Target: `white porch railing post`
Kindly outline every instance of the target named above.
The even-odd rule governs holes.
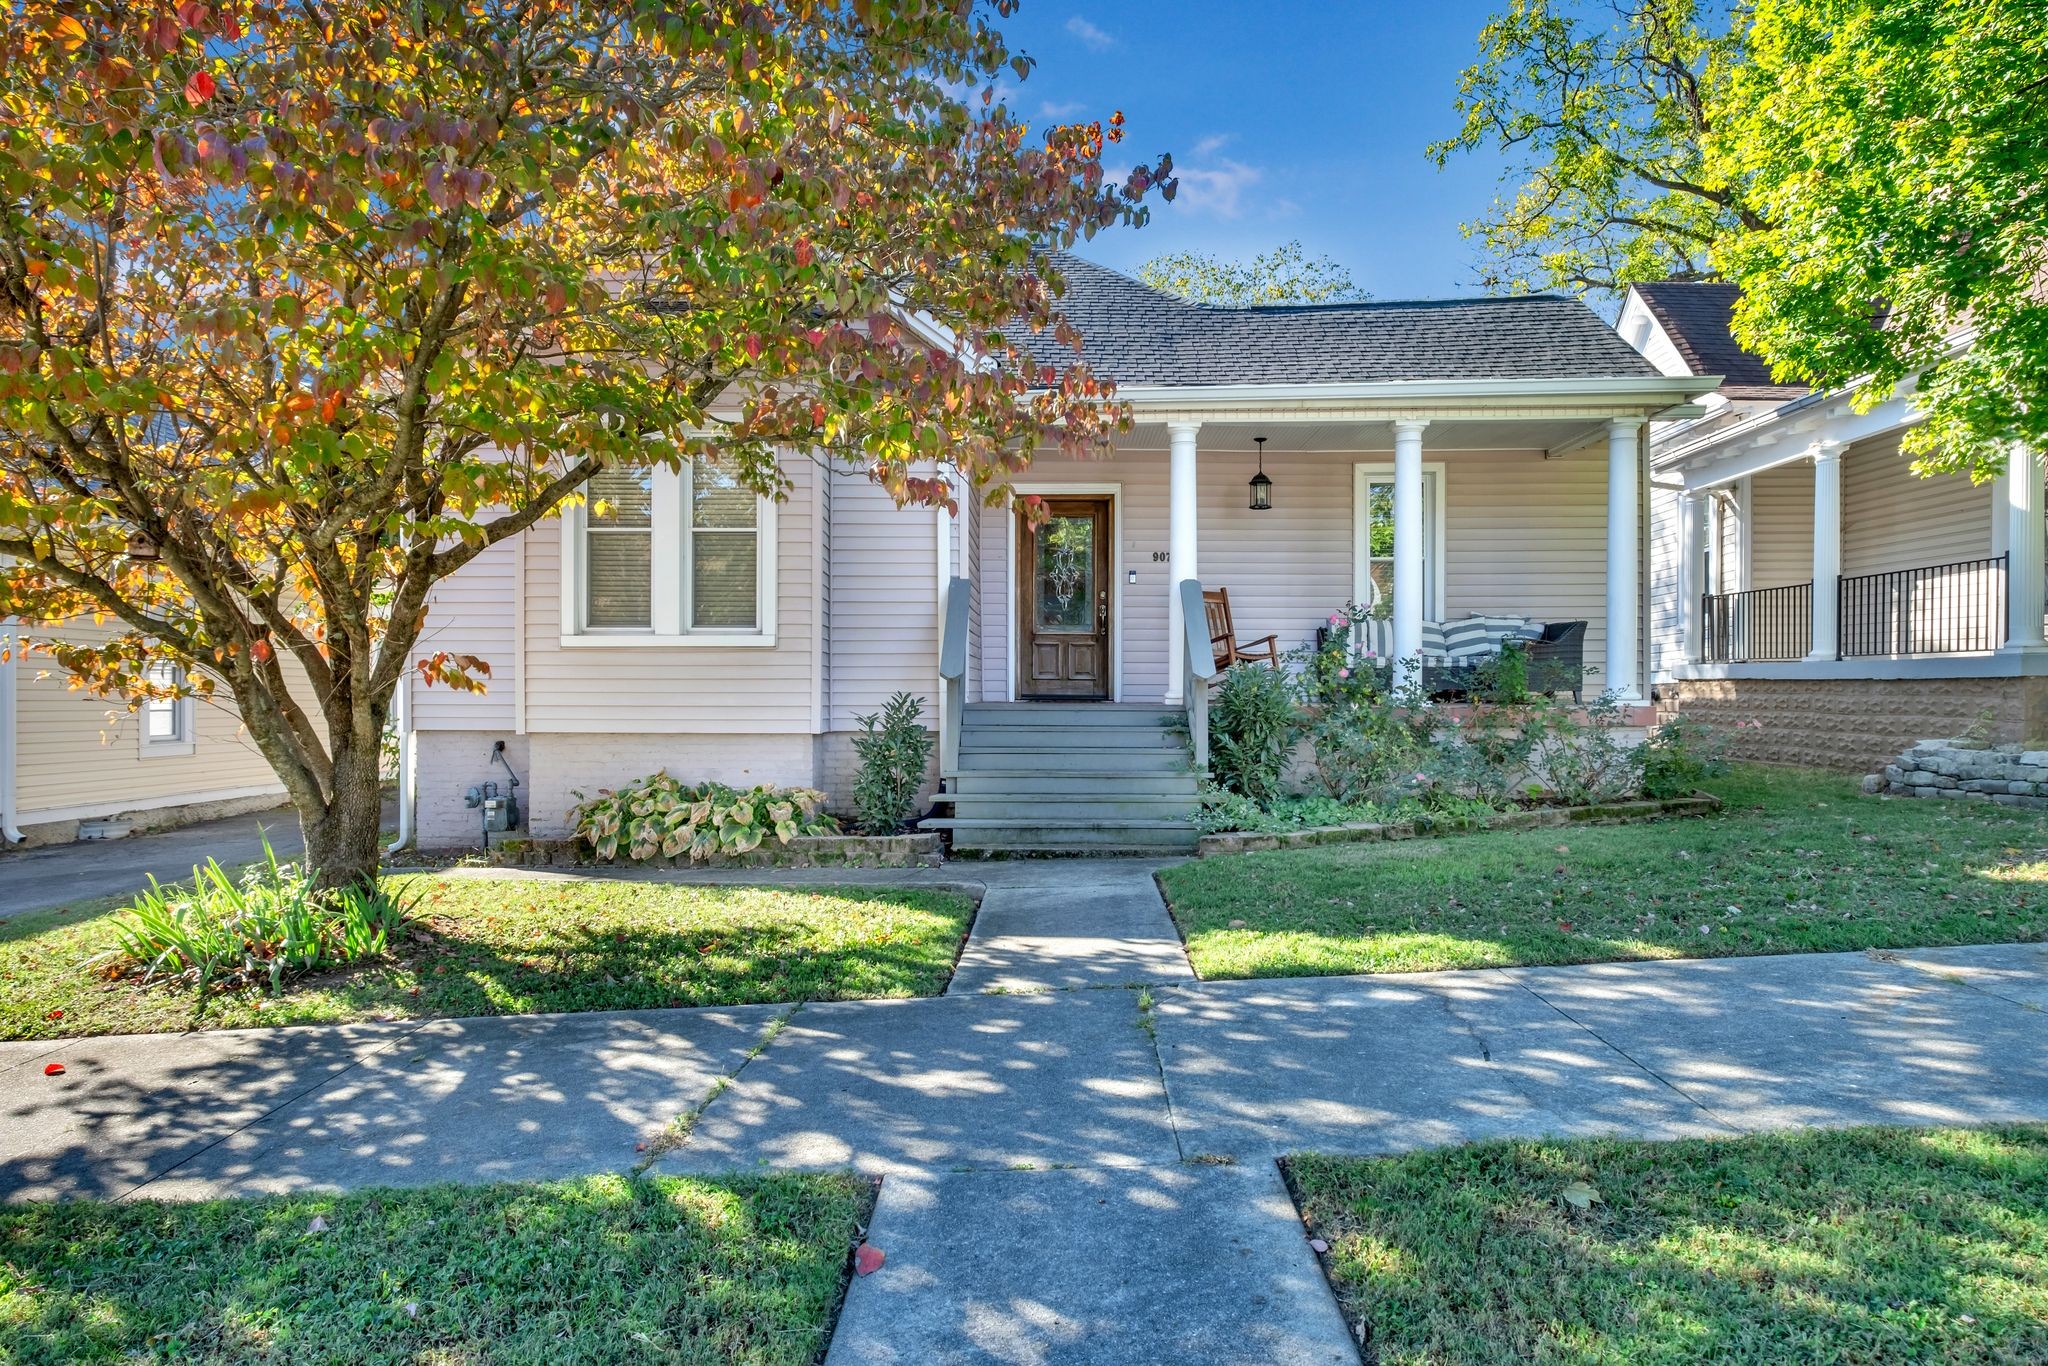
[[[1645,421],[1637,416],[1611,419],[1608,424],[1608,449],[1605,630],[1605,660],[1601,688],[1632,700],[1639,699],[1640,527],[1640,431]]]
[[[1812,633],[1809,661],[1836,660],[1840,652],[1838,604],[1842,554],[1842,443],[1830,440],[1816,441],[1809,451],[1813,464],[1812,596],[1811,601]]]
[[[1169,675],[1165,702],[1172,703],[1182,700],[1186,657],[1185,638],[1189,633],[1179,584],[1198,579],[1197,550],[1198,545],[1197,442],[1200,422],[1169,422],[1169,576],[1177,591],[1169,594]]]
[[[1395,420],[1394,539],[1392,641],[1397,687],[1410,682],[1420,654],[1424,608],[1424,576],[1426,572],[1422,433],[1429,424],[1428,419],[1404,418]]]
[[[2044,471],[2041,451],[2017,443],[2009,449],[2007,476],[2004,480],[2007,564],[2007,646],[2014,649],[2040,648],[2044,643],[2044,579],[2048,574],[2044,567],[2044,541]]]
[[[1679,589],[1681,601],[1682,650],[1687,663],[1698,663],[1704,658],[1704,598],[1708,590],[1705,569],[1709,493],[1704,490],[1687,490],[1680,494],[1682,555]]]

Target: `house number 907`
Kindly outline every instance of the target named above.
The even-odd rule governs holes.
[[[1162,551],[1154,551],[1151,558],[1154,563],[1160,563],[1167,562],[1170,558],[1170,552]]]

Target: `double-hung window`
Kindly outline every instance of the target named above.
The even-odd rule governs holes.
[[[1394,534],[1395,472],[1391,465],[1360,464],[1355,467],[1354,514],[1354,600],[1366,607],[1391,604],[1396,560]],[[1444,534],[1443,466],[1434,461],[1424,465],[1422,485],[1423,579],[1423,619],[1443,619],[1444,569],[1441,551]]]
[[[564,577],[564,640],[586,644],[773,644],[773,505],[742,484],[734,471],[714,457],[699,456],[677,470],[654,466],[612,466],[589,482],[584,503],[565,519],[567,573]]]
[[[152,696],[141,703],[139,710],[139,752],[142,758],[172,757],[194,753],[194,705],[191,696]],[[144,677],[152,688],[166,690],[181,688],[185,681],[184,671],[175,664],[159,661],[148,666]]]

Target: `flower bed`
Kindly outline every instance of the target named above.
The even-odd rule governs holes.
[[[825,835],[792,837],[786,842],[771,841],[744,853],[715,855],[694,859],[685,854],[634,860],[630,866],[656,868],[769,868],[857,867],[902,868],[939,865],[942,854],[940,837],[932,832],[882,836]],[[581,838],[510,840],[493,847],[483,858],[491,866],[536,867],[618,866],[615,861],[599,859]]]
[[[1354,822],[1282,832],[1217,832],[1200,837],[1196,857],[1309,847],[1320,845],[1406,839],[1431,835],[1555,827],[1589,823],[1615,824],[1677,816],[1703,815],[1721,810],[1722,802],[1710,794],[1701,792],[1683,797],[1660,799],[1648,798],[1571,806],[1535,806],[1480,815],[1424,815],[1413,819],[1388,822]]]

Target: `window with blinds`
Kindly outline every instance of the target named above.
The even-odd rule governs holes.
[[[653,470],[645,466],[607,468],[592,478],[587,487],[586,536],[586,625],[599,629],[652,629],[653,537]]]
[[[760,498],[738,480],[737,473],[713,457],[699,456],[681,470],[643,466],[611,468],[593,477],[587,487],[583,522],[581,628],[595,632],[645,632],[658,636],[761,633],[763,626],[763,517]]]
[[[688,546],[690,625],[693,629],[754,629],[758,624],[758,500],[753,491],[740,484],[733,472],[711,458],[699,456],[690,469]]]

